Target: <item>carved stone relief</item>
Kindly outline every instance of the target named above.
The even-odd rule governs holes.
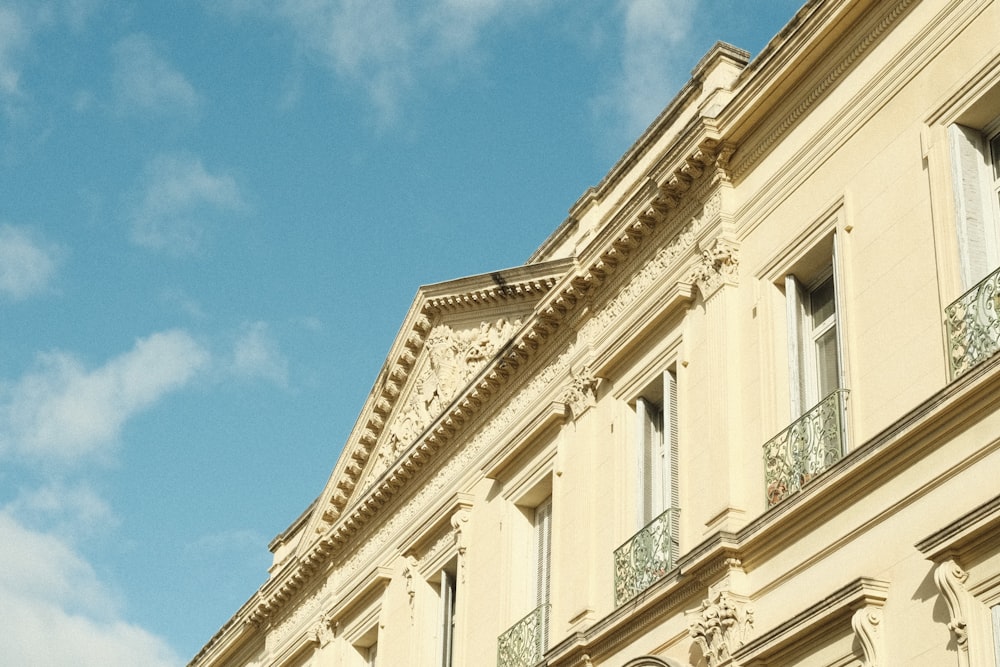
[[[963,584],[968,578],[968,574],[953,560],[949,559],[941,563],[934,571],[934,581],[945,601],[949,612],[949,619],[948,628],[955,637],[960,667],[969,667],[969,658],[967,616],[968,612],[967,605],[968,594]]]
[[[709,667],[714,667],[729,659],[732,653],[745,644],[753,625],[753,609],[744,602],[738,600],[725,591],[720,591],[704,601],[699,609],[694,611],[694,618],[689,627],[689,635],[698,644]]]
[[[574,420],[580,417],[588,408],[596,406],[597,402],[596,390],[598,381],[589,367],[585,367],[580,373],[572,373],[569,385],[564,391],[560,400],[569,406]]]
[[[359,549],[343,561],[342,570],[344,577],[350,577],[388,542],[389,538],[399,530],[401,526],[412,521],[418,511],[440,492],[459,471],[465,469],[486,447],[505,434],[509,426],[519,414],[536,403],[537,399],[548,389],[553,381],[565,372],[575,354],[575,346],[571,345],[558,358],[539,372],[463,447],[458,450],[418,491],[411,499],[378,528],[368,539],[364,540]]]
[[[589,342],[593,341],[610,326],[615,319],[631,305],[635,303],[654,286],[661,284],[665,277],[678,268],[678,261],[694,244],[698,233],[710,219],[717,215],[721,208],[721,195],[716,191],[709,197],[699,215],[694,216],[648,261],[641,267],[636,272],[606,305],[584,324],[580,331],[581,339]]]
[[[707,300],[719,290],[723,285],[736,284],[739,259],[739,248],[732,242],[718,237],[708,248],[702,250],[701,261],[693,268],[688,280],[697,284],[703,299]]]
[[[877,667],[884,664],[884,651],[882,647],[882,612],[880,608],[872,606],[867,606],[856,611],[852,617],[852,627],[860,643],[864,657],[862,667]]]
[[[500,319],[495,322],[482,322],[478,328],[458,332],[445,323],[432,328],[425,343],[426,359],[414,379],[413,390],[397,409],[386,439],[379,449],[364,485],[368,486],[392,464],[415,439],[442,411],[475,374],[479,372],[521,325],[519,320]]]

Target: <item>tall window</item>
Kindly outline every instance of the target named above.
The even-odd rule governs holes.
[[[677,451],[678,425],[676,376],[673,371],[668,370],[642,393],[636,402],[639,450],[639,477],[640,485],[638,523],[640,528],[646,525],[665,511],[678,506]]]
[[[455,573],[446,567],[440,573],[441,613],[440,623],[442,640],[441,645],[441,659],[440,664],[444,667],[453,667],[456,592],[457,592]]]
[[[787,305],[791,410],[792,416],[797,418],[834,391],[842,387],[837,278],[834,271],[835,263],[835,244],[825,264],[811,274],[801,275],[792,272],[785,277],[785,292]]]
[[[541,629],[539,641],[541,653],[547,648],[549,632],[549,612],[548,607],[550,600],[552,519],[552,500],[551,495],[534,509],[533,525],[536,560],[535,595],[536,607],[541,609],[542,617]]]
[[[956,229],[964,288],[968,289],[1000,265],[1000,173],[1000,121],[995,121],[983,131],[956,124],[949,127],[949,138],[952,157],[952,177],[955,188]]]
[[[365,667],[377,667],[378,662],[377,659],[378,645],[375,643],[365,649]]]

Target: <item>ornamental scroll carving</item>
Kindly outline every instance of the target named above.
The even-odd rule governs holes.
[[[852,627],[860,643],[864,657],[862,667],[878,667],[884,664],[884,651],[882,647],[882,610],[873,606],[867,606],[856,611],[852,617]]]
[[[738,247],[734,242],[719,238],[709,247],[702,251],[700,261],[692,270],[688,280],[697,284],[703,299],[707,300],[713,295],[724,285],[735,285],[738,279],[739,251]]]
[[[934,581],[947,605],[950,620],[947,626],[955,637],[960,667],[970,667],[969,655],[967,617],[967,602],[968,594],[964,585],[969,575],[953,560],[949,559],[940,564],[934,571]]]
[[[412,392],[398,409],[388,433],[388,438],[379,450],[365,483],[369,485],[396,460],[416,438],[444,409],[475,374],[479,372],[521,325],[519,320],[500,319],[495,322],[481,322],[478,328],[459,332],[441,323],[430,331],[425,344],[427,357],[414,381]]]
[[[732,597],[725,591],[720,591],[704,601],[699,609],[694,612],[696,616],[689,627],[689,634],[699,646],[709,667],[715,667],[731,657],[732,653],[745,644],[753,625],[753,609],[744,603]]]
[[[561,402],[566,403],[570,408],[573,419],[578,419],[588,408],[596,406],[597,402],[596,388],[599,382],[589,367],[585,367],[579,374],[572,372],[572,378],[568,386],[561,395]]]

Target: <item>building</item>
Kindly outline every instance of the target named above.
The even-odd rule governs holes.
[[[719,43],[698,63],[688,84],[602,181],[574,205],[569,216],[523,266],[421,288],[325,489],[300,518],[272,542],[271,577],[191,662],[197,666],[617,667],[803,665],[1000,666],[1000,355],[1000,202],[1000,3],[996,0],[810,0],[752,63],[741,50]]]

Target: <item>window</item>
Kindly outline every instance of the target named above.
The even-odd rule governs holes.
[[[378,660],[378,626],[377,623],[370,627],[359,636],[347,638],[354,650],[354,656],[349,660],[347,664],[352,665],[357,665],[361,667],[376,667],[380,664]]]
[[[450,564],[441,570],[440,577],[440,610],[441,646],[440,644],[441,657],[440,664],[444,667],[453,667],[454,661],[455,607],[457,590],[455,572],[456,568],[454,564]]]
[[[820,218],[791,250],[777,258],[769,278],[779,288],[783,287],[787,332],[790,424],[764,444],[765,499],[769,508],[796,492],[843,457],[848,442],[847,397],[844,369],[841,289],[838,278],[837,235],[830,227],[838,228],[840,203],[835,210]]]
[[[675,509],[678,505],[677,453],[678,423],[676,374],[671,370],[666,371],[636,399],[636,411],[639,448],[639,497],[638,528],[644,527],[668,509]]]
[[[968,289],[980,281],[1000,264],[1000,155],[1000,118],[981,130],[958,124],[949,125],[949,142],[951,151],[956,217],[956,229],[963,286]]]
[[[841,382],[837,302],[837,292],[831,264],[819,276],[806,286],[793,273],[785,277],[786,304],[788,309],[790,362],[792,414],[796,417],[842,386]]]
[[[800,417],[837,390],[844,388],[841,344],[840,291],[837,270],[837,238],[835,234],[829,234],[801,257],[784,276],[784,290],[788,331],[789,393],[792,419]]]

